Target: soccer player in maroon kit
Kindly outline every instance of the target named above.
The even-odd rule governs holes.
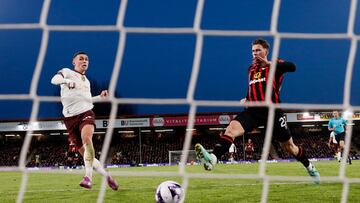
[[[254,146],[251,139],[250,140],[249,138],[247,143],[245,143],[245,150],[246,156],[246,160],[252,160],[253,158]]]
[[[72,60],[73,68],[72,70],[68,68],[63,68],[56,73],[51,80],[51,83],[55,85],[59,85],[61,89],[61,100],[63,107],[64,123],[69,135],[68,140],[76,145],[79,153],[81,154],[84,159],[85,171],[85,175],[79,185],[87,189],[92,189],[92,174],[94,169],[106,178],[109,186],[114,190],[118,190],[118,184],[104,168],[98,159],[95,158],[95,152],[92,140],[95,129],[95,115],[92,110],[93,106],[93,102],[102,100],[109,96],[107,90],[103,90],[98,96],[93,97],[91,93],[91,85],[85,74],[89,66],[89,58],[86,52],[80,51],[75,53]]]
[[[236,137],[244,135],[245,132],[250,132],[255,128],[262,125],[266,126],[268,117],[268,108],[264,107],[248,107],[238,115],[231,121],[226,130],[224,135],[220,137],[211,154],[206,151],[201,144],[196,144],[195,147],[196,155],[204,165],[206,170],[212,170],[217,161],[224,153],[226,153]],[[269,51],[269,46],[268,42],[262,39],[255,39],[252,44],[252,52],[253,60],[248,70],[249,79],[248,82],[248,90],[246,98],[241,100],[242,103],[261,102],[265,101],[266,84],[267,84],[271,63],[267,58]],[[320,175],[313,164],[308,159],[303,149],[295,145],[288,129],[285,115],[281,109],[276,109],[275,113],[273,131],[273,137],[280,142],[282,149],[293,155],[298,161],[302,163],[307,170],[310,176],[313,177],[316,183],[320,183]],[[297,69],[294,63],[278,59],[277,62],[274,80],[272,86],[272,103],[280,103],[280,90],[283,79],[286,72],[293,72]]]

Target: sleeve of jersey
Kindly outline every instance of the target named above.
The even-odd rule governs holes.
[[[56,74],[55,74],[51,80],[51,83],[55,85],[58,85],[63,84],[67,82],[66,79],[66,72],[68,72],[64,69],[62,69]]]
[[[277,70],[284,72],[295,72],[296,70],[296,65],[292,62],[282,60],[278,60],[277,63]]]
[[[65,68],[61,69],[59,72],[58,70],[58,74],[62,75],[64,78],[68,78],[68,77],[70,70],[71,69]]]
[[[328,127],[329,128],[333,128],[331,120],[329,120]]]
[[[101,96],[99,95],[92,97],[92,102],[95,103],[99,102],[103,100]]]
[[[245,97],[247,101],[250,101],[249,94],[249,85],[248,86],[246,94],[246,97]],[[250,78],[250,70],[251,66],[249,66],[248,71],[248,76],[249,74],[248,79],[248,84],[249,84]]]

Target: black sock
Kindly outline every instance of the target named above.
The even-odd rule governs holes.
[[[223,155],[227,152],[228,152],[230,147],[233,142],[233,140],[230,136],[224,135],[220,137],[218,142],[215,146],[213,152],[216,156],[218,160],[220,160],[222,155]]]
[[[305,153],[305,152],[302,147],[298,147],[299,149],[299,151],[297,155],[295,155],[295,158],[300,162],[306,167],[308,167],[310,163]]]

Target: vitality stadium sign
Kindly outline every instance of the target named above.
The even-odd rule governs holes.
[[[180,116],[176,117],[163,117],[151,118],[151,125],[152,127],[167,126],[185,126],[189,123],[189,118],[186,116]],[[196,116],[194,122],[195,125],[211,125],[228,124],[230,121],[232,116],[230,115],[209,115],[207,116]]]

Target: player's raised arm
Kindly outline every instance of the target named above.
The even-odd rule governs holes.
[[[293,62],[287,61],[286,61],[279,59],[277,63],[277,69],[282,70],[284,72],[295,72],[296,70],[296,66]]]
[[[66,79],[61,71],[60,71],[56,74],[55,74],[51,80],[51,83],[54,85],[59,85],[64,84],[68,86],[70,88],[75,88],[75,82],[69,79]]]
[[[92,101],[94,102],[98,102],[104,100],[108,98],[108,90],[104,90],[100,93],[101,94],[93,97],[92,96]]]

